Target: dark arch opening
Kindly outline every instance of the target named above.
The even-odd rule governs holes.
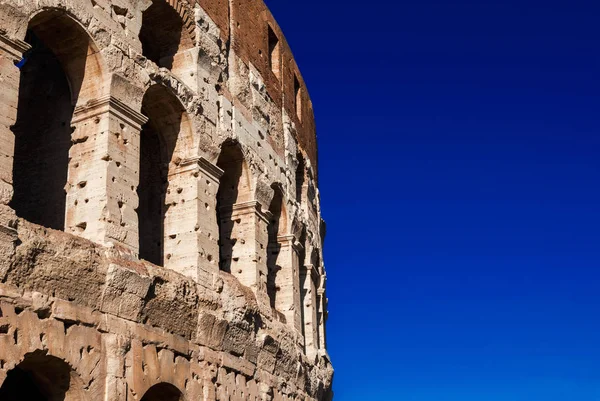
[[[12,129],[15,135],[13,174],[14,194],[10,205],[16,212],[18,216],[37,224],[53,229],[64,230],[65,225],[66,189],[72,128],[71,123],[75,106],[84,80],[90,38],[71,18],[49,10],[34,18],[30,23],[26,36],[26,42],[31,45],[31,50],[27,52],[21,67],[17,119]]]
[[[307,235],[306,227],[303,225],[299,240],[301,247],[298,256],[300,275],[301,314],[302,330],[305,341],[305,352],[307,352],[307,345],[309,341],[309,337],[310,333],[307,329],[307,320],[313,316],[307,316],[307,313],[310,313],[311,295],[312,288],[311,283],[312,278],[310,272],[306,266],[306,259]]]
[[[272,216],[268,226],[267,269],[267,289],[272,308],[276,308],[279,289],[277,285],[277,276],[281,268],[277,263],[281,247],[278,237],[285,231],[285,217],[283,199],[283,194],[279,186],[273,185],[274,195],[270,205],[269,210]]]
[[[183,396],[180,390],[176,387],[168,383],[160,383],[153,386],[146,392],[141,401],[183,401]]]
[[[235,223],[231,217],[233,210],[233,206],[241,201],[245,198],[245,193],[249,191],[244,165],[244,156],[238,144],[230,141],[223,144],[221,153],[217,162],[217,166],[222,169],[224,173],[220,180],[219,189],[217,195],[217,221],[219,225],[219,241],[220,257],[219,264],[221,270],[231,273],[231,267],[234,247],[237,241],[233,234]]]
[[[144,56],[155,63],[160,67],[171,69],[174,67],[175,55],[180,51],[193,47],[193,42],[189,34],[184,28],[183,20],[176,10],[166,0],[152,0],[152,4],[143,14],[142,25],[139,37],[142,44],[143,52]]]
[[[173,170],[173,166],[181,161],[176,155],[176,148],[184,120],[185,110],[179,101],[167,88],[160,85],[153,85],[145,94],[142,104],[142,113],[150,119],[142,128],[140,143],[140,177],[138,189],[139,205],[137,210],[139,225],[139,252],[140,258],[160,266],[164,265],[165,221],[170,205],[166,205],[166,198],[169,187],[169,175]]]
[[[26,356],[23,362],[9,372],[4,382],[0,388],[0,400],[5,401],[64,401],[71,386],[71,369],[69,365],[60,359],[46,355],[40,351]]]
[[[298,203],[302,204],[303,197],[303,193],[305,181],[305,162],[304,158],[301,153],[298,153],[297,160],[298,158],[298,166],[296,170],[296,199]]]
[[[320,344],[322,340],[321,337],[321,332],[320,328],[324,322],[323,300],[321,296],[317,296],[317,316],[316,345],[317,348],[321,348]],[[310,258],[310,262],[317,271],[320,271],[321,266],[320,249],[314,248]],[[322,283],[316,283],[318,288]]]

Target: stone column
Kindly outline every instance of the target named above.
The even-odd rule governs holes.
[[[12,173],[13,169],[15,138],[10,126],[16,123],[19,94],[20,70],[15,64],[21,60],[23,55],[31,46],[25,42],[17,39],[11,39],[0,33],[0,206],[7,206],[13,197],[13,177]],[[3,218],[0,224],[5,224],[8,222]]]
[[[212,288],[213,275],[219,271],[218,263],[219,247],[218,243],[219,229],[215,210],[220,178],[224,172],[204,158],[200,157],[186,160],[169,176],[169,184],[165,202],[168,208],[165,218],[165,241],[164,246],[165,266],[189,277],[208,288]]]
[[[318,346],[319,350],[326,350],[326,331],[325,327],[327,318],[327,300],[325,288],[326,277],[324,275],[321,280],[321,284],[319,289],[317,290],[318,300],[318,306],[319,310],[318,315],[318,336],[319,342]]]
[[[276,303],[275,308],[284,314],[288,325],[296,329],[298,333],[302,333],[301,303],[300,298],[300,285],[299,262],[299,257],[301,245],[296,244],[295,235],[284,235],[278,237],[277,242],[279,249],[276,265],[279,270],[276,274],[275,285],[277,290]]]
[[[126,349],[129,345],[129,342],[119,335],[107,333],[101,337],[103,346],[105,377],[105,393],[104,400],[110,401],[117,400],[126,400],[127,394],[127,385],[124,372]]]
[[[147,122],[147,118],[114,97],[106,96],[76,108],[72,122],[74,130],[72,136],[73,145],[70,150],[70,160],[67,184],[67,208],[65,231],[88,239],[103,245],[113,244],[121,249],[137,254],[139,249],[137,208],[138,204],[137,190],[139,178],[140,135],[142,125]]]
[[[311,357],[316,355],[319,348],[319,338],[318,333],[319,327],[317,317],[317,291],[318,273],[314,265],[310,264],[303,267],[300,279],[302,286],[302,293],[303,321],[305,345],[305,352],[307,356]]]
[[[261,204],[257,201],[234,204],[232,208],[224,208],[220,210],[221,220],[221,225],[233,224],[231,239],[234,242],[231,255],[222,255],[226,258],[231,258],[231,274],[237,278],[242,284],[252,289],[256,296],[262,313],[271,316],[270,304],[267,289],[267,256],[268,234],[267,227],[271,216],[270,212],[262,210]]]

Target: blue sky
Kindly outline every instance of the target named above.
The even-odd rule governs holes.
[[[315,106],[320,150],[320,186],[323,212],[328,228],[325,251],[330,309],[328,328],[329,350],[334,364],[336,401],[585,401],[600,400],[600,8],[591,2],[375,0],[366,3],[353,0],[267,0],[295,53]]]

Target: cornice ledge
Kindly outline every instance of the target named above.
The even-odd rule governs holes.
[[[110,95],[91,100],[84,104],[76,107],[74,113],[73,124],[108,112],[113,114],[131,125],[140,129],[144,124],[148,122],[148,118],[125,103],[118,99]]]
[[[220,179],[224,174],[224,170],[215,165],[202,156],[198,157],[193,157],[186,159],[181,163],[180,167],[186,169],[194,168],[196,167],[214,181],[218,183]]]
[[[0,49],[3,50],[12,56],[15,61],[20,61],[24,53],[31,49],[31,46],[27,43],[19,39],[13,39],[3,34],[0,34]]]

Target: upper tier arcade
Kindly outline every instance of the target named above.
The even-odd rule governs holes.
[[[256,0],[7,0],[0,2],[0,342],[0,400],[25,398],[19,389],[36,389],[35,400],[145,401],[162,400],[331,400],[333,372],[326,347],[327,296],[322,249],[325,236],[317,184],[317,153],[314,115],[307,89],[282,32],[263,2]]]

